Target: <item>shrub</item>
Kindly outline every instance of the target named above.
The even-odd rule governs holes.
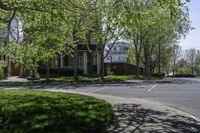
[[[107,75],[113,75],[113,72],[109,70],[107,71]]]
[[[165,75],[165,73],[159,73],[161,74],[157,73],[155,73],[150,76],[157,77],[164,77]]]
[[[112,109],[111,105],[104,101],[92,97],[74,94],[64,93],[48,92],[44,91],[22,90],[0,90],[0,132],[3,133],[11,132],[16,133],[20,132],[25,133],[40,133],[44,132],[53,133],[92,133],[90,132],[99,133],[106,132],[107,128],[108,128],[112,121]]]
[[[0,79],[4,79],[6,76],[6,69],[7,63],[4,61],[0,61]]]
[[[73,76],[74,74],[74,69],[68,68],[62,68],[60,69],[49,69],[51,77],[52,76],[59,76],[57,75],[62,76]],[[40,74],[45,77],[47,72],[47,69],[38,69],[39,74]],[[78,69],[78,75],[83,75],[84,74],[83,70]]]
[[[191,74],[175,74],[174,77],[195,77],[195,75]]]

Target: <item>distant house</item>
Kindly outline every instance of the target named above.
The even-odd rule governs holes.
[[[98,43],[95,38],[95,34],[94,32],[90,32],[86,34],[87,38],[87,45],[80,41],[77,47],[78,51],[77,67],[78,65],[78,74],[81,75],[88,75],[93,74],[97,75],[100,74],[101,68],[101,50],[98,45]],[[50,63],[49,70],[50,68],[50,74],[55,75],[65,75],[63,76],[73,75],[74,63],[74,59],[73,55],[67,55],[63,53],[60,53],[57,58],[51,60]],[[14,41],[12,40],[17,40],[19,41],[23,39],[22,24],[22,22],[17,18],[15,18],[11,23],[11,32],[9,35],[7,31],[3,30],[0,29],[0,44],[5,45],[9,42]],[[11,57],[3,55],[0,55],[0,59],[7,62],[8,64],[8,76],[19,76],[20,74],[20,68],[16,68],[16,67],[13,62]],[[39,73],[42,74],[46,74],[47,68],[46,64],[41,63],[40,67],[38,69]]]
[[[125,63],[126,61],[126,55],[129,49],[129,46],[127,42],[117,42],[114,46],[108,45],[105,52],[107,54],[108,51],[109,53],[105,59],[105,63]],[[110,53],[109,51],[110,49]]]
[[[78,74],[81,75],[99,75],[101,71],[101,50],[98,45],[98,43],[94,38],[95,33],[93,32],[91,32],[87,34],[87,36],[88,40],[86,41],[90,44],[86,45],[82,42],[79,42],[77,49],[78,49],[78,60],[77,58]],[[64,53],[61,53],[56,59],[52,60],[51,59],[50,74],[53,75],[71,76],[73,75],[74,63],[74,57],[69,55],[65,55]],[[42,76],[43,75],[46,73],[47,68],[45,64],[44,64],[40,66],[39,72]]]
[[[131,64],[127,63],[127,59],[126,61],[128,51],[130,47],[128,46],[130,46],[128,42],[117,42],[116,44],[112,46],[110,45],[107,46],[105,53],[107,56],[105,59],[105,68],[107,73],[110,72],[115,75],[133,75],[137,74],[137,69],[136,65]],[[141,68],[140,67],[140,71],[141,75],[143,73],[143,69]]]

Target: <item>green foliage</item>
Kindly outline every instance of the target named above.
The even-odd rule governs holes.
[[[179,68],[177,72],[177,73],[184,74],[190,74],[191,72],[190,68],[189,67],[185,67],[183,68]]]
[[[15,133],[22,132],[27,132],[31,133],[36,132],[61,133],[65,132],[70,133],[85,133],[92,132],[101,133],[105,132],[110,125],[112,121],[112,109],[111,105],[104,101],[96,99],[92,97],[80,95],[64,93],[48,92],[44,91],[22,90],[0,90],[0,126],[0,132],[2,133],[11,132]]]
[[[158,1],[158,4],[154,1],[149,1],[137,0],[135,1],[129,1],[126,8],[127,10],[123,18],[124,23],[126,23],[125,30],[125,39],[131,41],[132,47],[131,51],[133,54],[129,54],[128,60],[132,58],[130,57],[134,54],[136,60],[132,60],[138,67],[143,63],[145,67],[145,75],[149,75],[150,72],[147,70],[159,68],[157,69],[163,68],[163,71],[169,64],[172,56],[171,51],[172,53],[172,44],[178,40],[182,37],[186,36],[191,29],[189,18],[189,15],[187,11],[187,7],[184,2],[173,0],[167,1]],[[156,55],[157,59],[154,61],[151,60],[151,55]]]
[[[113,82],[113,83],[117,82],[115,83],[120,82],[124,82],[128,80],[155,80],[162,79],[162,77],[158,77],[157,75],[155,76],[149,77],[140,75],[139,77],[132,75],[127,76],[123,75],[122,76],[114,75],[108,75],[110,76],[105,76],[105,82]]]
[[[194,68],[196,73],[198,74],[196,75],[200,75],[200,50],[198,50],[197,53],[195,60],[195,64]]]
[[[18,56],[13,56],[18,64],[28,69],[33,70],[38,67],[39,62],[45,63],[54,58],[62,52],[69,54],[74,54],[76,60],[76,50],[78,43],[83,39],[86,45],[90,44],[86,35],[88,31],[96,33],[95,37],[98,42],[98,48],[101,48],[103,54],[106,44],[110,44],[114,45],[116,41],[122,38],[122,36],[133,43],[134,47],[136,63],[139,67],[142,49],[144,49],[145,58],[147,58],[157,50],[157,44],[159,43],[166,44],[179,38],[186,35],[190,28],[187,11],[187,6],[184,4],[190,0],[183,1],[171,0],[154,0],[150,1],[142,0],[127,1],[119,0],[73,0],[52,1],[46,0],[33,1],[15,0],[5,0],[0,2],[0,24],[4,25],[5,29],[11,30],[10,23],[17,16],[23,23],[23,29],[22,31],[24,36],[23,40],[16,43],[18,52],[17,53]],[[15,48],[11,48],[7,54],[15,55]],[[166,62],[163,62],[163,66],[166,66]]]
[[[5,76],[5,71],[7,66],[7,62],[3,61],[0,61],[0,79],[4,79],[6,75]]]
[[[7,67],[7,62],[3,61],[0,61],[0,68],[4,68]]]

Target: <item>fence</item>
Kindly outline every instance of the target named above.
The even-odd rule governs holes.
[[[126,63],[105,63],[105,73],[106,71],[108,75],[108,71],[112,72],[114,75],[136,75],[137,73],[137,69],[136,65],[134,65]],[[143,68],[140,68],[140,74],[143,74]]]

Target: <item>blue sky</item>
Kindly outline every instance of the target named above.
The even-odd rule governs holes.
[[[187,5],[189,5],[190,13],[190,18],[192,22],[192,27],[196,28],[195,29],[191,31],[190,32],[188,36],[184,39],[181,39],[180,41],[180,45],[181,45],[183,49],[195,48],[200,49],[200,0],[191,0],[191,2]]]

